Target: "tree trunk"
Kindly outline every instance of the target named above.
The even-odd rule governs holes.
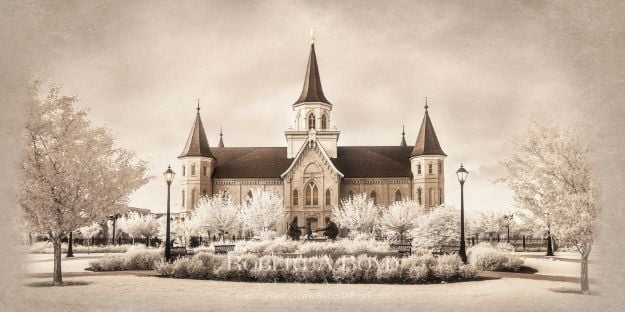
[[[588,268],[588,255],[586,254],[587,255],[582,255],[581,260],[581,290],[583,294],[587,294],[589,293],[589,289]]]
[[[53,281],[53,285],[57,286],[62,284],[61,258],[62,251],[61,248],[61,242],[60,238],[58,238],[53,241],[54,262]]]
[[[70,231],[70,232],[68,240],[68,248],[66,257],[73,257],[73,231]]]

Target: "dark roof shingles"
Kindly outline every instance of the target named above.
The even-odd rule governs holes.
[[[355,146],[351,147],[338,147],[338,158],[330,159],[336,168],[347,178],[408,177],[412,177],[409,158],[412,146]],[[223,148],[213,148],[212,151],[217,159],[217,165],[212,178],[277,178],[288,169],[294,159],[286,159],[286,147],[225,147]]]

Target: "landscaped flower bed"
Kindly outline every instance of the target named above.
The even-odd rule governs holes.
[[[156,264],[156,270],[162,276],[178,278],[205,279],[239,281],[276,282],[305,282],[309,283],[322,282],[357,283],[432,283],[444,281],[454,281],[472,279],[475,275],[475,271],[471,266],[463,265],[459,257],[454,255],[443,256],[436,258],[430,255],[404,258],[386,257],[381,259],[364,255],[356,256],[343,256],[334,261],[330,256],[287,258],[274,255],[257,256],[253,254],[234,255],[218,255],[207,253],[201,253],[192,257],[180,258],[171,263],[160,262]]]
[[[286,254],[309,255],[356,255],[370,253],[370,254],[391,253],[390,245],[386,242],[371,240],[350,240],[346,239],[334,241],[320,242],[287,241],[280,239],[275,240],[259,241],[245,241],[236,243],[235,252],[242,253],[273,254]]]

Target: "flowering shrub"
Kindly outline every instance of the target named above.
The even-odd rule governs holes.
[[[126,253],[119,255],[105,257],[91,261],[89,264],[88,270],[97,271],[109,271],[132,270],[150,270],[155,268],[155,263],[162,259],[164,255],[162,249],[149,249],[144,247],[132,246]]]
[[[376,276],[378,281],[385,282],[390,282],[399,281],[401,272],[400,269],[400,261],[395,257],[385,257],[380,262],[377,268]]]
[[[433,269],[434,276],[439,279],[445,281],[450,279],[458,275],[459,270],[462,265],[462,262],[459,256],[455,255],[443,255],[436,258],[436,264]]]
[[[487,243],[481,243],[468,249],[467,255],[468,257],[468,262],[474,266],[477,270],[492,271],[518,271],[523,263],[521,257],[509,251],[505,251],[506,245],[502,248],[497,248]]]

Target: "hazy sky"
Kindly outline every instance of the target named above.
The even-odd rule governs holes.
[[[284,131],[290,126],[294,117],[291,106],[301,91],[309,49],[309,30],[312,26],[317,34],[316,48],[324,94],[334,104],[332,122],[341,132],[339,145],[399,145],[402,125],[406,125],[407,141],[414,143],[423,115],[423,98],[429,97],[431,118],[446,157],[446,199],[448,204],[459,205],[459,186],[454,172],[462,161],[471,173],[465,187],[466,210],[505,209],[511,206],[511,197],[504,187],[491,182],[503,173],[497,163],[506,155],[506,142],[517,135],[533,120],[543,123],[567,123],[584,121],[588,92],[584,88],[585,64],[581,57],[590,49],[593,38],[585,24],[596,22],[592,9],[571,11],[565,1],[560,5],[536,1],[432,2],[408,1],[302,1],[286,2],[204,1],[175,1],[168,4],[135,3],[48,5],[40,10],[39,26],[46,36],[47,57],[34,65],[36,76],[63,84],[64,92],[77,95],[96,123],[110,127],[121,146],[134,150],[150,162],[155,179],[132,196],[131,205],[161,211],[165,209],[166,187],[161,174],[170,163],[176,171],[179,166],[176,156],[181,152],[194,118],[196,99],[200,98],[204,124],[211,146],[217,145],[219,128],[223,125],[225,146],[286,146]],[[179,208],[179,198],[173,196],[174,212]],[[177,194],[178,183],[174,183],[173,194]]]

